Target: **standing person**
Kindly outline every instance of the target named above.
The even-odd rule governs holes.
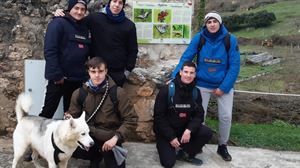
[[[230,34],[228,35],[228,31],[222,23],[222,18],[217,12],[213,11],[206,14],[204,20],[204,25],[201,31],[194,36],[188,47],[183,54],[179,63],[172,74],[174,78],[179,69],[185,61],[194,59],[195,54],[198,54],[197,85],[200,89],[203,101],[202,104],[206,114],[209,101],[211,95],[215,95],[217,98],[218,107],[219,129],[218,146],[217,153],[226,161],[231,161],[232,158],[227,149],[227,143],[229,139],[230,133],[232,115],[234,84],[238,76],[240,68],[240,55],[236,37]],[[200,43],[203,43],[204,40],[205,42],[199,52],[198,48]],[[226,44],[226,36],[231,47],[227,49],[228,44]]]
[[[73,91],[80,87],[83,82],[87,80],[87,76],[84,65],[89,55],[89,44],[90,46],[89,32],[84,19],[87,9],[87,4],[85,0],[68,0],[68,9],[64,17],[54,17],[47,27],[44,44],[44,54],[46,62],[45,73],[45,77],[48,81],[44,103],[40,116],[48,118],[52,118],[59,104],[61,98],[63,95],[63,104],[64,112],[68,111],[70,101]]]
[[[121,146],[124,141],[127,137],[130,131],[134,131],[137,123],[137,115],[132,105],[123,89],[116,86],[115,82],[107,75],[107,66],[101,57],[95,57],[87,61],[87,68],[90,79],[80,88],[73,93],[69,110],[65,115],[67,119],[70,115],[76,117],[81,115],[82,111],[86,111],[88,117],[87,122],[89,126],[91,136],[96,144],[87,152],[79,148],[74,152],[73,157],[90,160],[90,168],[98,168],[101,161],[103,159],[107,168],[120,168],[125,167],[125,161],[118,165],[112,150],[116,145]],[[118,103],[115,103],[116,100],[113,100],[112,96],[115,96]]]
[[[98,56],[102,57],[108,66],[108,73],[113,79],[117,85],[122,87],[127,77],[132,70],[135,66],[137,55],[138,49],[136,32],[136,28],[134,23],[125,16],[124,7],[127,0],[109,0],[103,12],[99,12],[91,13],[87,18],[88,26],[90,29],[92,37],[92,56]]]
[[[212,138],[212,130],[201,124],[204,120],[204,111],[201,103],[202,103],[201,95],[199,90],[196,86],[196,82],[194,80],[196,76],[196,65],[192,62],[189,61],[184,63],[179,73],[173,81],[160,90],[156,98],[154,108],[154,126],[153,126],[156,137],[156,144],[161,164],[164,168],[170,168],[174,166],[176,159],[183,160],[195,165],[202,165],[202,160],[194,157],[202,151],[202,147]],[[180,150],[179,151],[176,157],[176,150]]]
[[[135,67],[138,49],[136,30],[135,24],[125,16],[124,7],[127,0],[109,0],[103,11],[99,12],[95,12],[88,15],[86,19],[88,26],[91,32],[92,45],[91,46],[91,57],[98,56],[102,57],[108,66],[108,73],[116,83],[117,85],[122,87],[128,76]],[[55,13],[56,16],[63,16],[64,14],[61,10],[57,10]]]

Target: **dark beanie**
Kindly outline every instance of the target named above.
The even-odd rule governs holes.
[[[123,2],[123,8],[125,6],[126,0],[122,0]],[[108,3],[109,6],[111,1],[111,0],[109,0]]]
[[[77,3],[80,3],[84,5],[85,7],[86,8],[87,8],[87,4],[86,0],[69,0],[68,3],[68,9],[66,10],[70,11]]]

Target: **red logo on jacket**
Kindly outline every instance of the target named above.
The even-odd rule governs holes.
[[[186,118],[187,117],[187,113],[185,112],[180,112],[179,115],[180,118]]]
[[[84,48],[84,45],[82,44],[78,44],[79,49],[80,48]]]

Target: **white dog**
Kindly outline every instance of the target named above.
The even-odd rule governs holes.
[[[36,167],[42,167],[37,161],[38,156],[40,156],[47,160],[49,168],[66,168],[68,161],[78,146],[79,146],[83,149],[87,150],[95,143],[89,135],[89,128],[85,120],[85,111],[78,119],[58,120],[48,119],[41,117],[27,115],[32,103],[31,95],[30,97],[28,94],[23,93],[19,95],[17,100],[15,109],[18,123],[14,132],[13,135],[14,159],[13,160],[12,168],[16,168],[16,166],[19,160],[23,155],[28,147],[30,146],[32,150],[32,158],[34,163]]]

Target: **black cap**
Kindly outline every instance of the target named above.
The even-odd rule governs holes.
[[[122,0],[123,2],[123,8],[125,6],[126,0]],[[111,0],[109,0],[108,3],[109,6],[111,1]]]
[[[80,3],[84,5],[85,7],[86,8],[87,8],[87,4],[86,0],[69,0],[68,3],[68,9],[66,10],[70,11],[77,3]]]

